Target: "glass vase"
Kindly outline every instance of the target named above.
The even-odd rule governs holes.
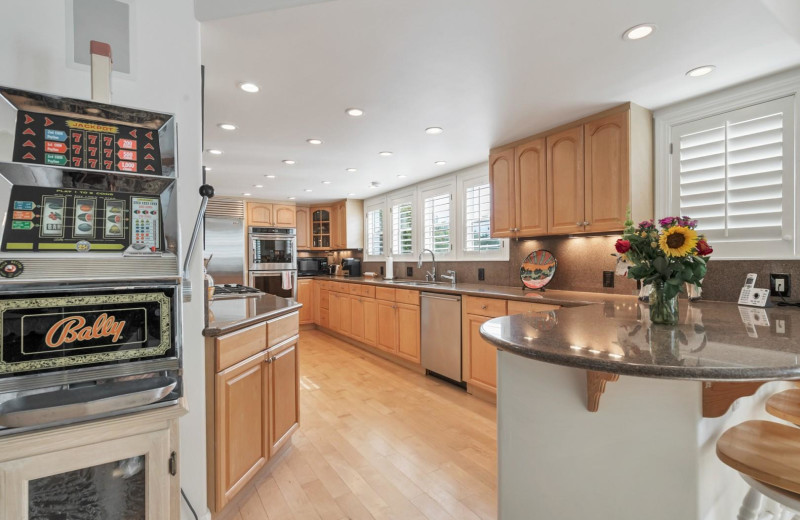
[[[677,294],[670,298],[666,297],[665,292],[665,283],[662,281],[657,281],[652,284],[649,300],[650,317],[651,323],[672,325],[678,323],[679,315],[679,311]]]

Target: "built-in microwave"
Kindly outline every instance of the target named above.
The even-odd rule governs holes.
[[[295,228],[271,228],[249,227],[249,270],[253,271],[260,270],[295,270],[296,242]]]
[[[297,259],[298,276],[314,276],[322,274],[329,274],[327,257],[301,257]]]

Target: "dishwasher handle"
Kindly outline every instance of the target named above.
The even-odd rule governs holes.
[[[432,293],[426,292],[422,292],[421,295],[424,298],[437,299],[449,301],[460,301],[462,296],[458,295],[452,295]]]

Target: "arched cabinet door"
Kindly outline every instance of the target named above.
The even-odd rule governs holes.
[[[515,211],[516,203],[514,184],[514,148],[490,155],[489,177],[491,190],[491,237],[511,237],[515,235],[516,221]]]
[[[540,236],[547,234],[547,198],[546,143],[544,137],[519,146],[515,150],[515,178],[514,191],[517,199],[516,210],[516,235],[522,237]]]
[[[577,126],[546,137],[547,159],[548,223],[548,234],[566,234],[584,231],[584,224],[585,218],[584,209],[585,199],[583,126]]]
[[[630,199],[629,146],[629,112],[622,112],[588,123],[584,126],[585,138],[585,181],[586,185],[585,204],[586,232],[618,231],[623,228]]]

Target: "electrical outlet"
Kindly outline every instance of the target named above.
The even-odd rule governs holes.
[[[770,273],[769,277],[770,279],[770,296],[789,297],[791,288],[790,283],[790,274],[780,274]]]
[[[614,271],[603,271],[603,287],[608,288],[613,288],[614,286]]]
[[[408,266],[410,267],[406,267],[406,276],[411,277],[413,276],[413,267]]]
[[[478,268],[478,280],[480,281],[484,281],[485,279],[485,269],[483,268]]]

